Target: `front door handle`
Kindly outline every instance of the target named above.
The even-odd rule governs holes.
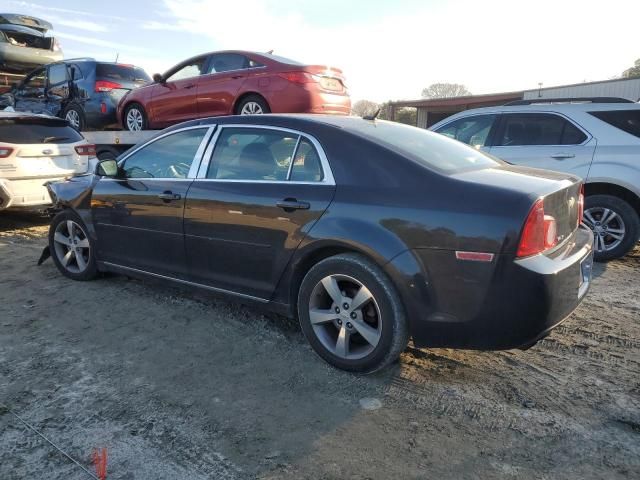
[[[158,195],[158,198],[162,199],[162,200],[167,202],[170,201],[178,200],[182,199],[180,194],[174,194],[174,193],[170,191],[166,191]]]
[[[298,201],[294,198],[287,198],[283,200],[276,203],[277,207],[281,208],[287,212],[292,212],[296,210],[307,210],[310,208],[310,204],[307,202]]]
[[[553,155],[551,155],[551,159],[552,158],[560,160],[564,159],[573,158],[575,157],[575,154],[563,153],[557,153]]]

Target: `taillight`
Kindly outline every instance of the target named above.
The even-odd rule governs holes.
[[[75,151],[76,151],[78,155],[96,156],[96,146],[92,144],[86,144],[84,145],[79,145],[75,147]]]
[[[557,244],[557,230],[556,221],[554,217],[550,215],[545,215],[544,208],[544,203],[542,199],[538,199],[534,204],[525,222],[517,252],[517,257],[524,257],[534,255],[553,247]]]
[[[13,150],[13,148],[2,146],[0,146],[0,159],[7,158],[12,154]]]
[[[578,203],[578,211],[577,222],[577,226],[579,226],[582,221],[584,214],[584,184],[581,184],[580,193],[579,192]]]
[[[96,81],[95,86],[95,92],[109,92],[113,90],[114,89],[118,89],[123,88],[121,84],[114,82],[109,81],[105,81],[99,80],[101,81]]]
[[[57,52],[61,51],[61,46],[59,42],[56,38],[54,38],[52,47],[52,51]]]
[[[295,72],[288,72],[277,74],[282,78],[286,79],[286,80],[291,82],[300,84],[315,83],[318,81],[316,76],[306,72],[300,71]]]

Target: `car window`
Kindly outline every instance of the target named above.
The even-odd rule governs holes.
[[[44,89],[46,81],[46,69],[40,69],[29,76],[25,81],[23,85],[23,89],[25,90]]]
[[[214,150],[207,175],[208,179],[281,181],[286,181],[291,161],[298,138],[298,135],[276,130],[253,128],[223,128]]]
[[[177,132],[161,138],[141,148],[126,159],[122,167],[126,178],[186,178],[197,151],[207,131],[207,127]]]
[[[640,109],[636,109],[632,110],[599,111],[589,112],[590,114],[612,126],[617,128],[637,137],[640,137]]]
[[[245,69],[250,67],[250,60],[244,55],[228,53],[229,54],[217,54],[212,56],[207,73],[218,73]]]
[[[176,81],[189,78],[196,77],[202,74],[203,69],[205,60],[204,58],[200,58],[189,64],[182,67],[167,78],[167,81]]]
[[[477,148],[486,145],[488,136],[497,115],[491,114],[489,115],[476,115],[458,119],[441,127],[436,132],[457,140]]]
[[[83,140],[82,135],[70,126],[62,119],[33,116],[23,116],[25,117],[4,118],[0,118],[0,138],[3,142],[15,144],[41,144],[45,143],[56,144],[65,144],[78,142]]]
[[[302,138],[299,144],[291,171],[290,181],[315,182],[320,182],[323,178],[323,174],[319,154],[311,142],[308,139]]]
[[[58,64],[52,65],[49,69],[49,85],[58,85],[67,81],[68,80],[67,67],[65,64]]]
[[[106,63],[98,63],[96,66],[96,78],[107,79],[117,81],[142,82],[150,81],[151,79],[147,73],[142,69],[131,65],[127,65]]]
[[[583,143],[587,137],[580,129],[559,115],[539,113],[521,113],[516,114],[505,114],[501,132],[495,146],[523,146],[546,145],[574,145]]]

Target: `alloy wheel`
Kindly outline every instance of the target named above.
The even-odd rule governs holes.
[[[80,117],[77,111],[72,109],[72,110],[67,111],[65,118],[73,128],[78,129],[80,128]]]
[[[62,266],[68,271],[72,273],[81,273],[85,271],[89,265],[90,255],[90,244],[87,235],[79,224],[71,220],[67,220],[59,223],[56,227],[54,234],[54,247],[57,258]]]
[[[327,350],[338,357],[351,360],[363,358],[371,353],[379,343],[382,333],[382,318],[378,304],[369,289],[357,279],[346,275],[331,275],[325,277],[317,283],[312,292],[309,305],[309,316],[311,325],[316,336]]]
[[[240,113],[242,115],[263,114],[264,112],[260,104],[256,102],[252,102],[250,101],[243,105],[243,106]]]
[[[584,213],[583,221],[594,233],[594,247],[597,252],[605,252],[615,249],[623,240],[625,236],[626,230],[624,222],[621,216],[616,212],[608,208],[600,207],[594,207],[587,209]]]
[[[126,121],[127,127],[129,131],[138,131],[142,130],[143,122],[143,116],[141,111],[134,107],[135,108],[130,108],[127,112],[126,117]]]

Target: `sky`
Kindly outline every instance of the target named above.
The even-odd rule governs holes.
[[[0,9],[6,12],[32,15],[50,21],[54,27],[53,34],[60,40],[66,58],[89,56],[101,60],[135,64],[152,73],[165,71],[173,65],[196,54],[225,49],[268,51],[309,64],[326,65],[343,69],[353,100],[367,99],[377,101],[419,98],[423,88],[435,82],[462,83],[474,94],[502,92],[538,88],[538,83],[549,86],[608,79],[619,75],[640,57],[640,0],[525,0],[312,0],[42,0],[36,1],[0,0]]]

